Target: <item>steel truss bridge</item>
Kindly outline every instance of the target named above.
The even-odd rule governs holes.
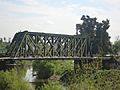
[[[45,33],[31,32],[25,31],[23,32],[19,32],[15,34],[13,39],[8,48],[6,49],[8,50],[0,50],[0,64],[3,69],[6,70],[6,66],[9,65],[13,65],[15,60],[74,60],[74,65],[75,71],[80,68],[83,69],[86,64],[89,66],[90,65],[95,67],[98,69],[102,67],[100,66],[98,66],[102,64],[101,60],[109,60],[113,58],[114,57],[91,57],[92,53],[91,51],[92,49],[92,37],[89,35],[71,35],[55,34]],[[93,64],[94,62],[94,66]]]
[[[90,57],[91,51],[91,37],[88,35],[83,35],[85,36],[79,35],[69,35],[57,34],[43,33],[33,32],[23,31],[25,32],[20,32],[16,33],[12,41],[5,54],[0,59],[5,59],[26,58],[31,58],[31,57],[35,59],[36,58],[42,59],[43,58],[48,59],[52,58],[52,59],[56,58],[55,59],[59,58],[64,59],[70,59],[86,57]],[[8,58],[3,58],[6,57]]]

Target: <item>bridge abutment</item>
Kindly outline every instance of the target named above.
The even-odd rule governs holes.
[[[1,60],[0,63],[0,70],[6,71],[6,61],[5,60]]]
[[[96,70],[98,70],[102,69],[102,61],[104,60],[100,59],[78,59],[80,60],[77,59],[75,60],[74,61],[74,69],[75,73],[84,74],[90,74],[96,72]]]
[[[90,74],[95,72],[99,70],[105,70],[116,69],[120,70],[120,61],[115,58],[116,57],[112,57],[108,59],[106,58],[105,60],[104,58],[102,59],[98,58],[94,59],[78,59],[80,60],[76,59],[76,61],[74,58],[74,69],[75,73],[86,74]]]
[[[1,60],[0,63],[0,70],[6,71],[7,70],[14,68],[15,61],[13,60]]]

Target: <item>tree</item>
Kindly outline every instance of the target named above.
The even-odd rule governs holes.
[[[114,54],[118,54],[120,51],[120,39],[118,38],[117,38],[112,47],[112,50]]]
[[[76,26],[77,30],[77,34],[84,35],[89,35],[91,38],[91,45],[92,49],[91,50],[92,54],[100,54],[102,55],[107,54],[111,52],[111,48],[110,37],[107,31],[110,26],[109,24],[109,20],[108,19],[101,21],[103,22],[98,22],[96,16],[95,18],[91,18],[88,16],[83,15],[81,18],[82,21],[83,19],[83,23],[82,24],[78,24],[76,25],[77,27]]]
[[[33,71],[36,72],[37,72],[37,78],[40,79],[48,79],[52,74],[53,76],[54,70],[52,64],[48,61],[34,61],[33,64]]]
[[[1,39],[0,37],[0,43],[4,42],[3,41],[2,37]]]
[[[5,72],[1,71],[0,72],[0,90],[33,90],[32,86],[31,88],[29,84],[30,83],[27,83],[24,79],[23,81],[23,76],[21,75],[22,71],[21,73],[22,70],[18,72],[17,69],[13,69]]]

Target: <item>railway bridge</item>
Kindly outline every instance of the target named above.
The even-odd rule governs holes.
[[[3,61],[7,61],[24,60],[74,60],[74,64],[75,68],[77,66],[77,68],[82,66],[81,62],[82,63],[89,63],[94,62],[96,58],[101,60],[101,59],[105,58],[108,59],[112,58],[110,57],[91,57],[92,53],[91,51],[92,47],[92,43],[91,36],[89,35],[72,35],[56,34],[44,33],[34,32],[22,31],[24,32],[19,32],[14,35],[14,37],[7,50],[2,50],[0,53],[0,60]],[[99,62],[97,65],[98,68],[99,64]],[[85,61],[88,60],[90,61]],[[79,64],[78,66],[77,65],[77,64]]]

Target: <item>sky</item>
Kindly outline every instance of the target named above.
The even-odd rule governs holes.
[[[111,37],[111,41],[115,41],[116,37],[120,35],[119,25],[120,23],[120,17],[119,19],[120,13],[120,0],[0,0],[0,37],[13,38],[13,37],[16,32],[23,31],[28,30],[26,31],[38,32],[53,33],[64,34],[68,34],[72,35],[75,34],[76,31],[75,26],[77,23],[81,23],[80,17],[81,19],[82,15],[88,15],[93,18],[96,17],[100,23],[103,20],[109,19],[110,21],[110,27],[108,30],[108,32]]]

